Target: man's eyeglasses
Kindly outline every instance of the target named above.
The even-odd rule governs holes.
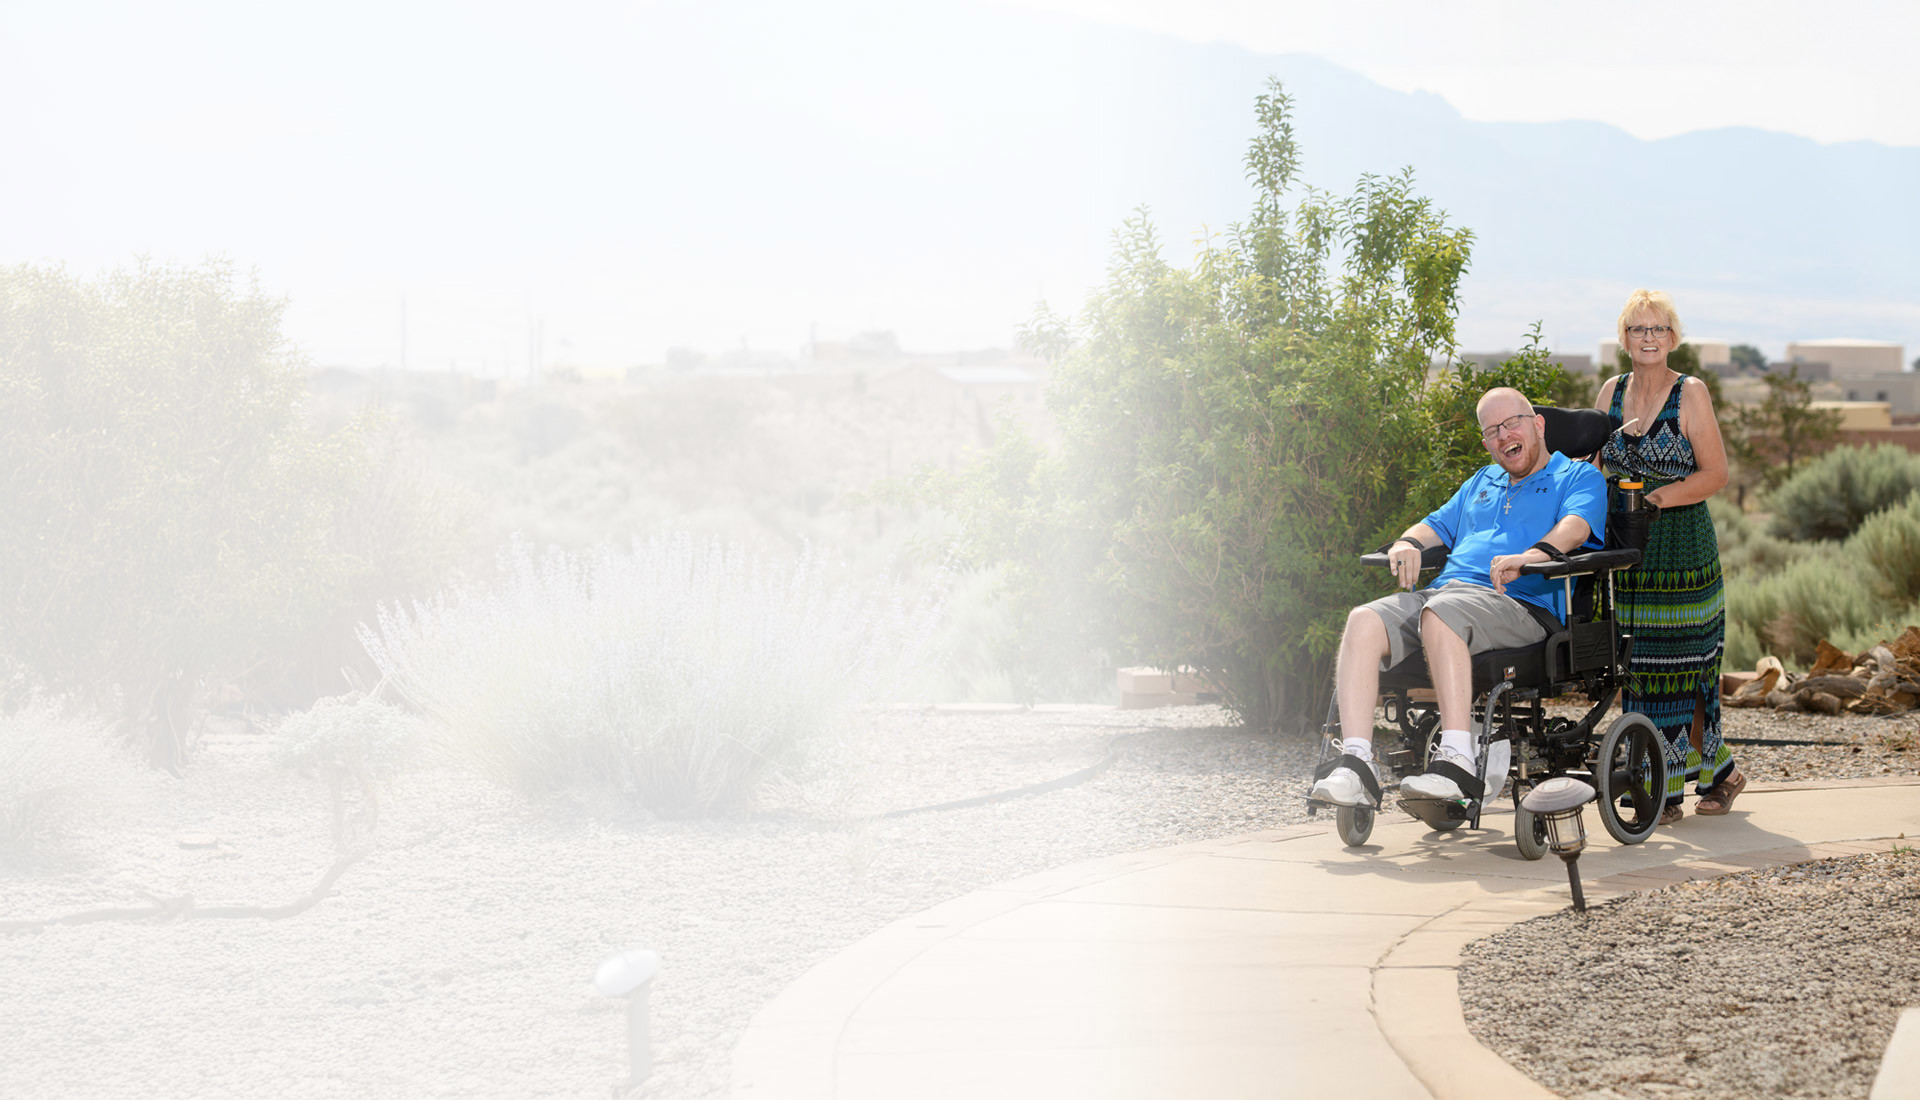
[[[1650,337],[1663,338],[1673,330],[1669,325],[1639,325],[1627,327],[1626,332],[1630,338],[1639,339]]]
[[[1508,418],[1495,425],[1486,428],[1480,433],[1483,440],[1490,441],[1503,431],[1516,431],[1522,422],[1531,419],[1528,415],[1520,414]]]

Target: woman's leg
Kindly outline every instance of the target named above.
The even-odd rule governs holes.
[[[1709,712],[1707,702],[1703,697],[1696,705],[1695,734],[1698,738],[1701,765],[1696,790],[1699,795],[1696,812],[1710,816],[1727,813],[1735,799],[1746,785],[1746,779],[1739,771],[1721,735],[1718,715]]]

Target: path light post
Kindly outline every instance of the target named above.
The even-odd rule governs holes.
[[[1522,808],[1539,817],[1545,829],[1550,849],[1562,858],[1567,867],[1574,909],[1583,913],[1586,907],[1576,863],[1587,839],[1583,815],[1584,806],[1596,797],[1593,786],[1569,776],[1561,776],[1546,780],[1531,790],[1522,801]]]
[[[603,996],[627,998],[628,1004],[628,1031],[630,1062],[629,1084],[638,1085],[650,1075],[651,1065],[648,1003],[651,983],[659,968],[659,957],[655,952],[642,948],[633,948],[610,957],[599,966],[593,982],[594,991]]]

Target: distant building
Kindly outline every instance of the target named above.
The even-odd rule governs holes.
[[[1583,354],[1555,353],[1548,356],[1549,360],[1560,366],[1566,373],[1571,375],[1592,374],[1596,371],[1592,357]],[[1496,367],[1501,363],[1516,356],[1519,352],[1508,350],[1493,352],[1462,352],[1457,357],[1458,361],[1471,363],[1482,369]]]
[[[1812,401],[1809,406],[1813,410],[1832,411],[1840,414],[1840,420],[1836,428],[1841,431],[1886,431],[1892,428],[1892,413],[1887,401],[1842,400],[1838,401]]]
[[[1859,378],[1844,378],[1836,381],[1848,401],[1883,402],[1888,404],[1893,414],[1906,416],[1920,413],[1920,373],[1905,371],[1877,374]]]
[[[1828,365],[1831,377],[1838,380],[1902,373],[1905,369],[1904,345],[1890,342],[1842,338],[1790,342],[1786,348],[1786,363],[1824,363]]]

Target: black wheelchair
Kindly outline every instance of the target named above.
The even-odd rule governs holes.
[[[1549,851],[1544,823],[1520,805],[1529,789],[1550,778],[1569,774],[1594,785],[1603,826],[1619,844],[1638,844],[1654,831],[1663,808],[1668,774],[1659,730],[1646,716],[1625,712],[1600,731],[1601,724],[1625,682],[1633,640],[1614,620],[1613,571],[1639,563],[1641,550],[1631,545],[1615,548],[1571,554],[1566,559],[1523,566],[1522,573],[1562,579],[1569,620],[1535,646],[1483,652],[1472,656],[1473,727],[1478,775],[1460,785],[1468,797],[1455,800],[1398,795],[1401,808],[1437,831],[1450,831],[1464,822],[1478,830],[1482,811],[1511,780],[1517,846],[1524,859],[1537,860]],[[1376,733],[1374,754],[1386,781],[1378,785],[1375,807],[1336,806],[1338,833],[1350,848],[1367,844],[1377,813],[1404,778],[1423,772],[1439,741],[1440,718],[1421,651],[1381,674],[1380,685],[1391,730],[1385,739]],[[1541,408],[1547,447],[1580,461],[1597,452],[1609,433],[1609,419],[1598,410]],[[1314,779],[1325,777],[1342,756],[1336,698],[1330,705]],[[1576,692],[1590,700],[1590,707],[1579,719],[1549,715],[1546,702]],[[1643,547],[1646,519],[1638,513],[1609,513],[1610,526],[1636,532]],[[1449,553],[1445,546],[1425,550],[1421,570],[1442,568]],[[1363,563],[1385,567],[1384,549],[1362,556]],[[1308,797],[1308,815],[1330,805]]]

